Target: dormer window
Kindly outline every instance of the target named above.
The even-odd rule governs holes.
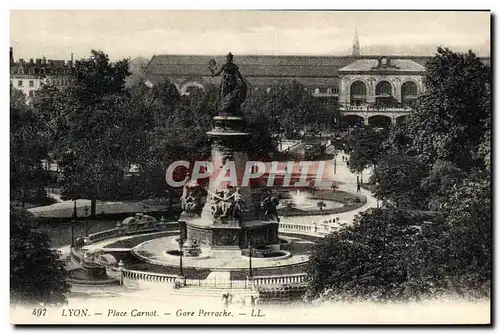
[[[34,67],[30,67],[29,70],[29,74],[34,74],[35,72],[35,68]]]
[[[18,74],[23,74],[23,68],[21,67],[19,68],[18,69]]]

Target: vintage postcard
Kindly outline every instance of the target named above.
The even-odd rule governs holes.
[[[491,123],[490,11],[481,11],[110,11],[14,11],[10,12],[10,292],[11,324],[436,324],[490,324],[492,271]]]

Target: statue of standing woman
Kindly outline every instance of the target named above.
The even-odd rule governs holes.
[[[237,115],[241,113],[240,107],[246,98],[247,86],[241,74],[237,65],[233,63],[233,56],[230,52],[226,58],[226,62],[217,71],[215,59],[210,60],[209,67],[213,77],[220,75],[222,72],[222,78],[220,88],[220,105],[218,111],[219,114]]]

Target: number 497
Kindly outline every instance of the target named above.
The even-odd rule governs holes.
[[[46,314],[47,309],[43,308],[44,309],[40,308],[36,308],[32,311],[32,315],[39,317],[41,316],[45,316]]]

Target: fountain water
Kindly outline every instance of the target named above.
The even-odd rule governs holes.
[[[299,190],[297,190],[295,195],[292,195],[292,198],[296,206],[301,206],[305,204],[308,197],[306,192],[302,192]]]

